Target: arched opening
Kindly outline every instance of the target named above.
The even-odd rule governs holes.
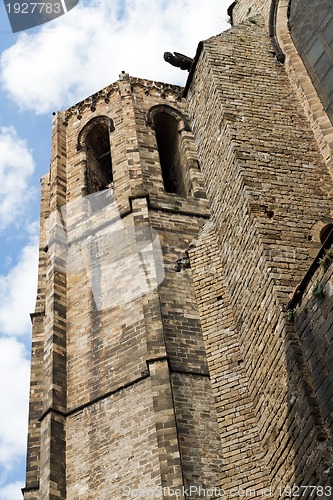
[[[87,190],[88,194],[99,191],[111,186],[113,182],[112,164],[110,144],[109,133],[109,129],[106,123],[101,122],[96,124],[88,133],[85,142],[87,154]]]
[[[329,223],[321,229],[320,234],[320,238],[321,244],[325,244],[324,243],[330,234],[333,230],[333,223]]]
[[[165,111],[160,111],[154,115],[154,126],[163,178],[164,188],[166,192],[186,196],[183,168],[180,150],[180,137],[178,131],[178,121],[169,113]]]
[[[113,177],[111,151],[110,138],[110,131],[114,130],[112,122],[108,117],[104,116],[94,118],[87,123],[80,133],[78,139],[77,150],[84,148],[86,152],[86,186],[87,194],[94,193],[113,186]]]

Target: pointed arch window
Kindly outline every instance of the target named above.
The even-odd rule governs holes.
[[[109,187],[113,187],[113,175],[111,151],[110,134],[114,129],[113,123],[111,119],[105,116],[99,116],[90,120],[81,131],[78,138],[77,150],[85,149],[86,155],[86,190],[88,194],[100,191]]]
[[[157,113],[154,120],[154,125],[159,154],[165,192],[178,194],[184,196],[186,195],[183,172],[183,166],[181,161],[180,148],[180,140],[178,132],[178,123],[172,115],[162,110],[161,112]]]
[[[193,194],[192,184],[189,170],[189,163],[194,162],[189,160],[187,153],[191,148],[184,143],[189,140],[183,137],[183,133],[191,131],[185,118],[179,111],[167,105],[157,105],[150,109],[147,114],[147,123],[152,126],[155,131],[164,188],[167,193],[177,194],[184,197]]]

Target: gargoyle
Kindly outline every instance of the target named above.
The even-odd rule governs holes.
[[[185,70],[190,71],[193,61],[193,59],[180,53],[176,52],[173,53],[169,52],[165,52],[164,55],[164,60],[170,64],[176,67],[178,67],[182,70]]]

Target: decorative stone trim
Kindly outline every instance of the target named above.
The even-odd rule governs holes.
[[[99,101],[104,100],[107,104],[110,100],[111,93],[118,92],[118,81],[101,90],[81,101],[73,106],[69,108],[65,111],[64,123],[68,124],[69,119],[73,116],[77,115],[77,119],[81,119],[83,111],[90,108],[92,112],[96,109],[96,105]]]
[[[83,147],[83,145],[85,142],[87,135],[97,123],[105,123],[108,127],[110,132],[113,132],[115,129],[114,124],[112,119],[104,115],[100,115],[100,116],[93,117],[93,118],[89,120],[81,130],[78,136],[77,147],[76,146],[77,151],[80,151]]]
[[[93,113],[96,109],[96,105],[102,100],[106,103],[110,102],[111,95],[115,92],[119,92],[119,87],[118,82],[115,82],[67,109],[65,112],[65,116],[64,123],[67,125],[71,117],[76,115],[78,119],[81,119],[84,111],[90,109]],[[151,93],[158,94],[164,98],[171,96],[176,100],[181,100],[183,88],[176,85],[162,83],[133,77],[129,77],[128,81],[129,81],[133,89],[136,88],[142,88],[148,96]]]
[[[191,130],[189,124],[188,119],[178,110],[166,104],[158,104],[149,109],[146,115],[146,121],[148,125],[154,128],[154,119],[155,115],[161,112],[166,112],[175,118],[177,122],[183,122],[183,129],[181,130],[189,131]]]

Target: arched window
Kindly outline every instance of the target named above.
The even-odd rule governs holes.
[[[154,120],[154,125],[159,154],[163,180],[165,191],[169,193],[173,193],[185,196],[186,192],[184,183],[183,168],[180,151],[180,138],[178,132],[178,123],[176,119],[167,112],[163,112],[156,113]]]
[[[177,194],[181,196],[193,196],[200,192],[195,172],[199,171],[193,138],[185,117],[181,112],[168,105],[156,105],[149,110],[147,114],[147,122],[155,131],[164,187],[165,191],[169,193]],[[203,193],[201,187],[200,195]]]
[[[81,131],[79,135],[77,149],[79,150],[84,148],[86,152],[86,184],[87,194],[97,192],[112,186],[113,182],[112,160],[111,155],[110,132],[114,130],[113,123],[107,116],[96,117],[89,121]]]
[[[333,230],[333,223],[330,223],[323,227],[320,232],[320,237],[321,245],[322,243],[323,245],[327,238]]]
[[[291,35],[296,48],[303,61],[305,66],[323,104],[325,110],[333,124],[333,0],[291,0],[289,23]]]

